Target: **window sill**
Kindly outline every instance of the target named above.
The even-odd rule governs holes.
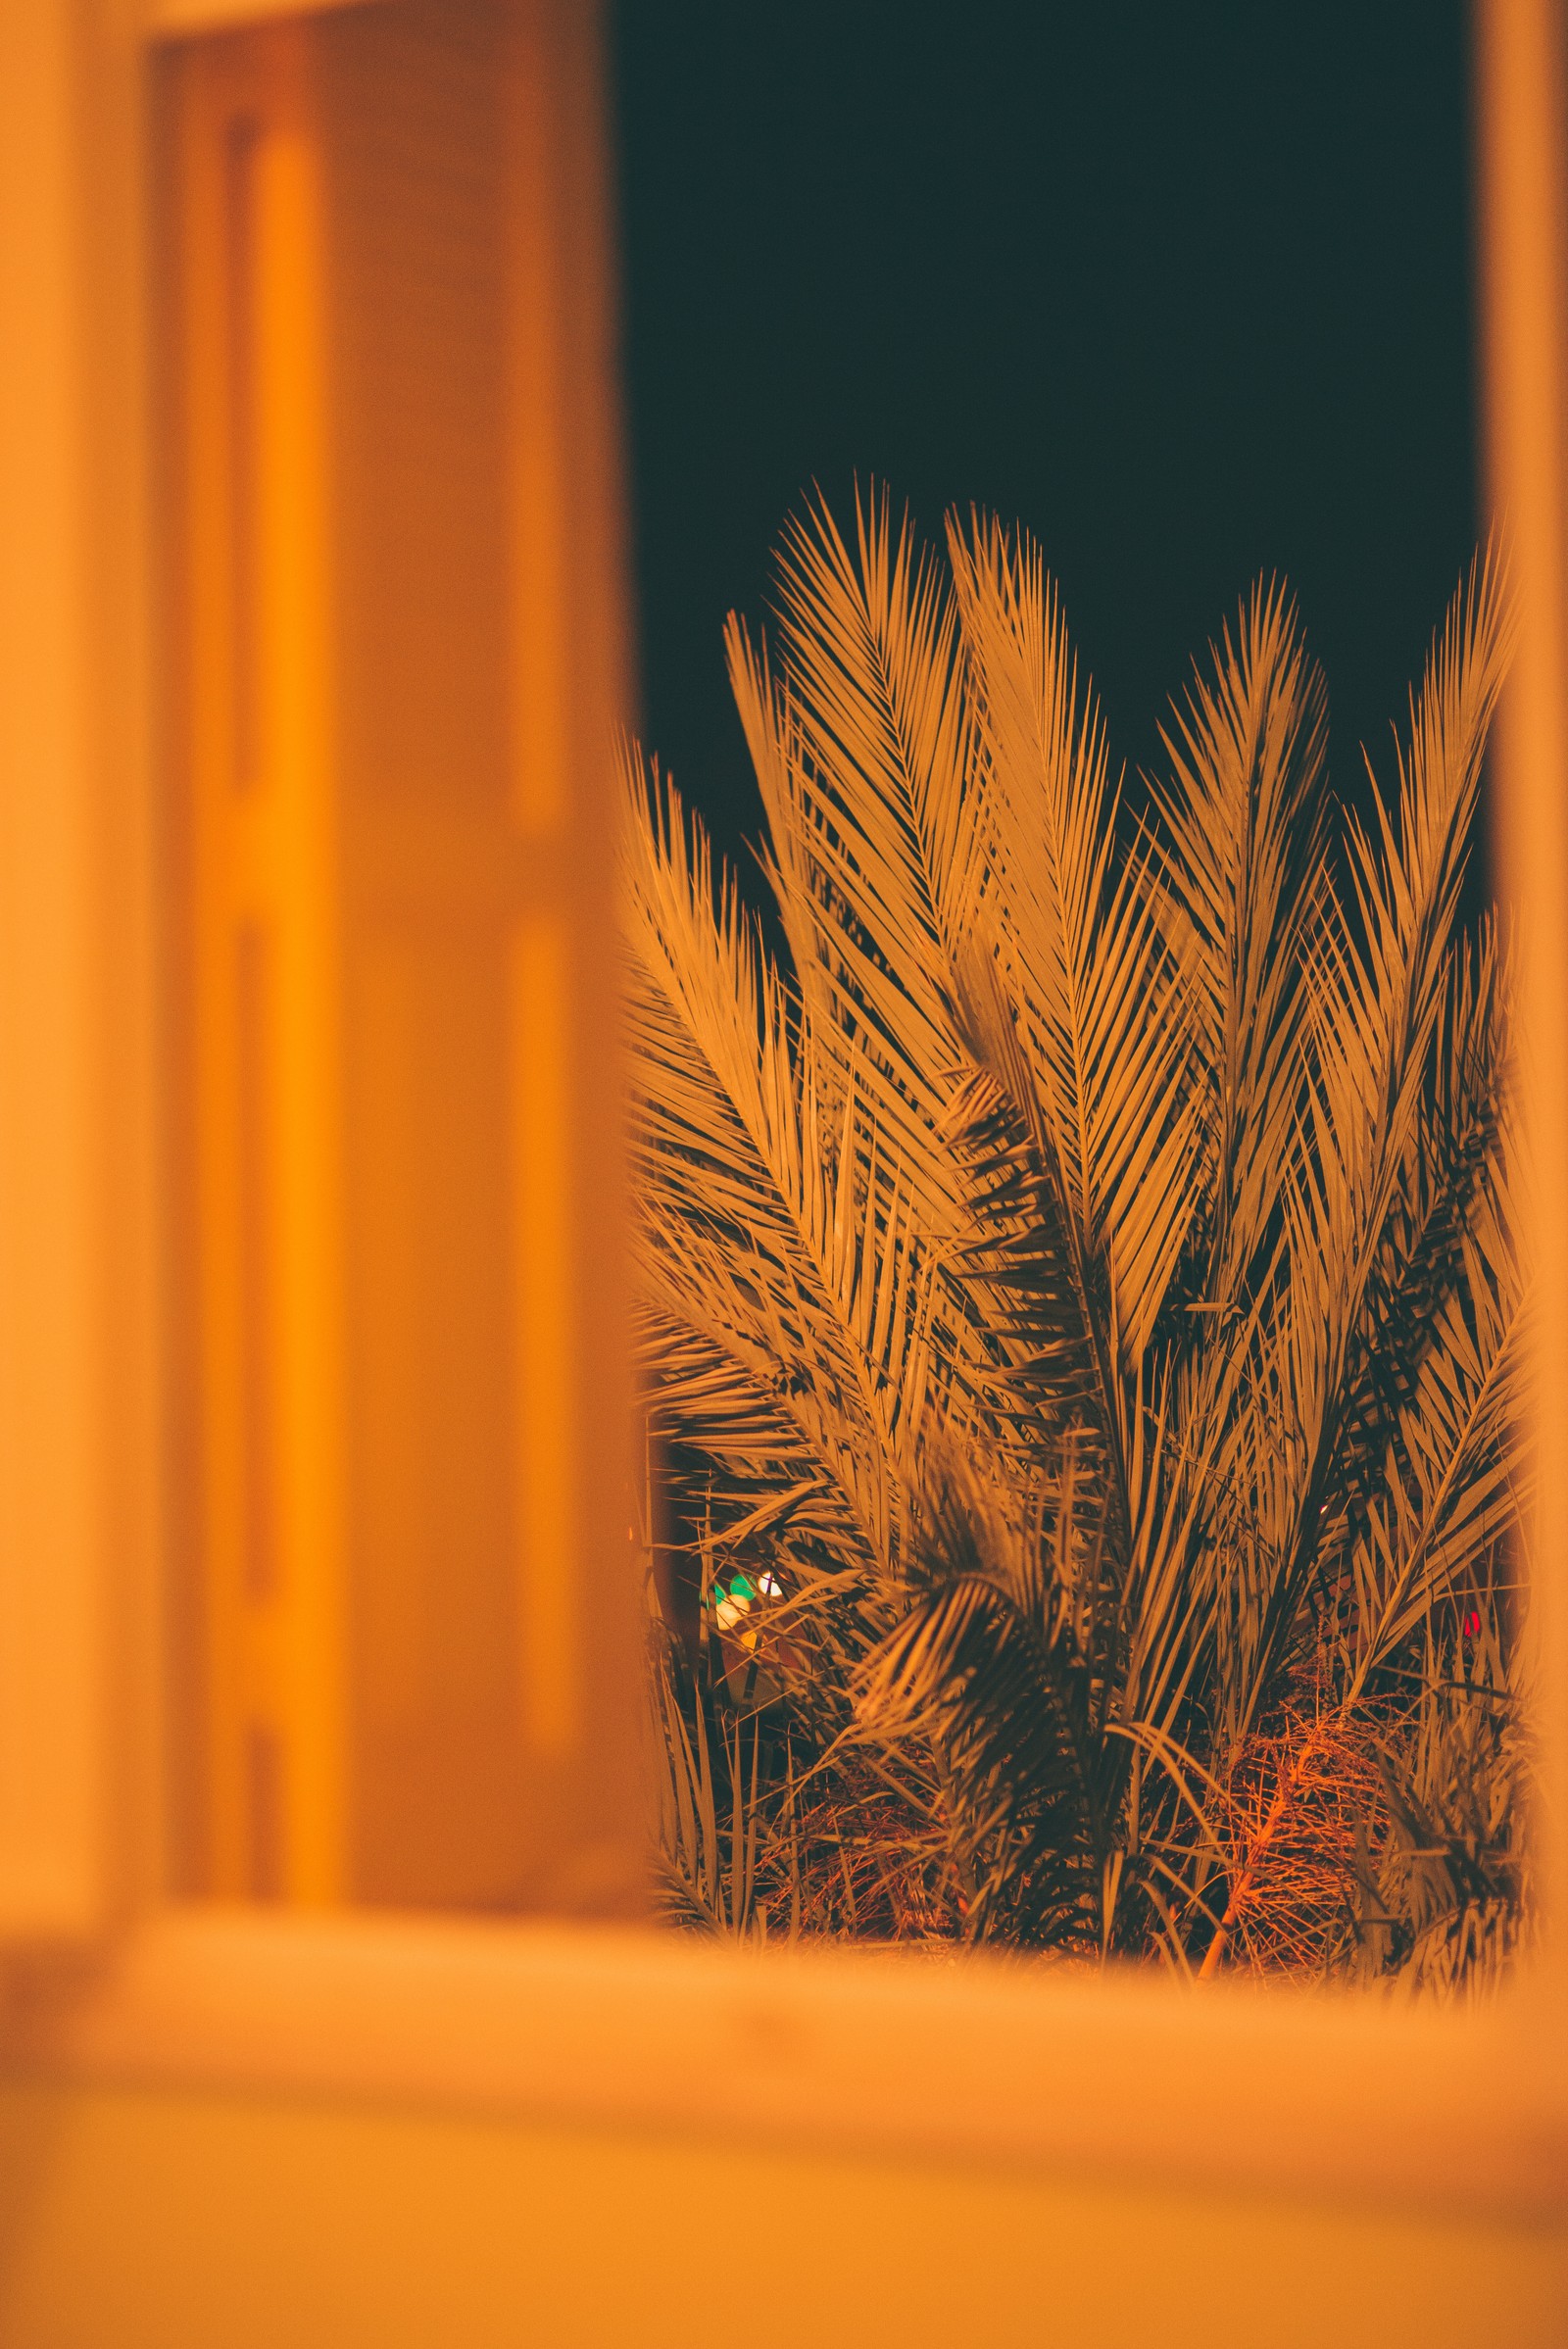
[[[92,1960],[13,1961],[0,2001],[0,2072],[14,2077],[380,2103],[595,2129],[621,2128],[1323,2198],[1568,2220],[1568,2089],[1560,2032],[1538,1992],[1522,1992],[1486,2014],[1450,2015],[1280,1992],[1184,1993],[1158,1978],[1084,1979],[1030,1964],[835,1951],[740,1953],[649,1933],[522,1924],[191,1907],[167,1909]]]

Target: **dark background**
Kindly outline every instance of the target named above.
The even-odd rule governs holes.
[[[1330,683],[1335,784],[1355,793],[1364,740],[1387,774],[1390,731],[1476,535],[1466,27],[1459,0],[1073,6],[948,0],[619,0],[612,12],[644,736],[730,847],[759,828],[760,810],[723,673],[719,629],[730,607],[765,620],[777,531],[815,481],[847,517],[856,478],[884,480],[932,536],[949,506],[988,505],[1037,534],[1104,704],[1116,761],[1152,762],[1165,700],[1258,572],[1287,575]]]

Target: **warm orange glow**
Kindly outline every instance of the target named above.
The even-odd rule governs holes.
[[[344,1888],[342,1358],[337,1102],[341,1085],[331,974],[336,954],[322,190],[305,36],[286,26],[245,42],[190,52],[180,69],[181,306],[186,385],[189,781],[192,826],[197,1216],[204,1428],[203,1581],[209,1632],[210,1869],[214,1889],[329,1900]]]
[[[1330,2344],[1558,2343],[1565,2302],[1563,2004],[1464,2013],[1178,1992],[1164,1980],[733,1949],[556,1924],[294,1913],[166,1898],[156,1832],[166,1524],[194,1496],[196,1734],[167,1742],[212,1796],[197,1888],[626,1906],[641,1825],[629,1769],[637,1622],[615,1602],[624,1530],[623,1358],[615,1331],[615,1121],[600,742],[623,709],[619,552],[590,0],[419,1],[208,48],[206,30],[276,0],[0,0],[0,2337],[9,2349],[701,2340],[735,2327],[689,2250],[754,2213],[785,2227],[789,2256],[735,2255],[764,2338]],[[1539,1064],[1560,1072],[1568,1026],[1564,738],[1562,73],[1544,44],[1561,6],[1498,0],[1482,17],[1492,454],[1525,612],[1508,782],[1512,887],[1535,903]],[[174,560],[173,615],[153,657],[144,584],[166,516],[145,511],[142,375],[159,315],[140,276],[148,25],[203,33],[172,73]],[[1547,1583],[1568,1538],[1568,1314],[1544,1324]],[[169,1466],[161,1442],[160,1229],[186,1247],[169,1391],[194,1436]],[[412,94],[440,102],[423,178],[377,144]],[[1554,1207],[1568,1193],[1568,1109],[1554,1075],[1539,1101]],[[166,1012],[179,1150],[154,1151]],[[153,849],[166,802],[183,838],[166,905]],[[1541,1236],[1555,1299],[1568,1242],[1555,1211]],[[146,707],[166,670],[170,758]]]
[[[514,503],[514,586],[512,636],[514,728],[513,806],[518,829],[529,838],[559,836],[567,808],[569,745],[564,734],[565,618],[570,606],[566,575],[569,544],[564,473],[563,379],[568,361],[559,276],[565,258],[555,203],[560,171],[560,127],[552,119],[547,30],[536,14],[516,23],[508,130],[511,156],[510,265],[511,490]]]
[[[1568,1682],[1568,1455],[1561,1438],[1568,1416],[1568,932],[1562,911],[1568,891],[1568,42],[1560,0],[1478,0],[1476,56],[1487,474],[1493,512],[1507,545],[1518,608],[1518,643],[1497,731],[1498,839],[1503,893],[1523,914],[1527,1094],[1542,1205],[1533,1238],[1543,1307],[1536,1324],[1539,1466],[1535,1542],[1541,1612],[1553,1688]],[[1540,1823],[1560,1926],[1568,1877],[1568,1741],[1560,1714],[1545,1723],[1547,1788]]]
[[[516,1231],[527,1238],[517,1254],[517,1456],[522,1665],[526,1731],[533,1749],[556,1760],[570,1753],[580,1735],[578,1621],[583,1605],[574,1585],[573,1562],[581,1555],[576,1514],[575,1381],[577,1373],[570,1274],[572,1246],[569,933],[562,917],[544,914],[522,920],[514,935],[512,971],[514,1156],[517,1183]]]
[[[558,1839],[593,1812],[582,1777],[619,1784],[621,1734],[589,1740],[582,1563],[622,1502],[613,1467],[587,1502],[582,1331],[611,1273],[584,1203],[612,1194],[613,1087],[582,1043],[609,1028],[604,787],[615,730],[615,587],[598,523],[602,353],[570,325],[573,46],[547,9],[487,13],[363,12],[192,43],[174,64],[178,452],[184,510],[175,626],[190,829],[192,1102],[201,1616],[210,1816],[196,1880],[225,1893],[515,1904],[559,1869]],[[619,1686],[631,1639],[596,1634],[596,1693]]]

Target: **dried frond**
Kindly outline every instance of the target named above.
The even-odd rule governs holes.
[[[1495,567],[1478,567],[1439,632],[1388,802],[1346,825],[1328,795],[1325,695],[1283,588],[1257,588],[1172,716],[1145,816],[1131,820],[1040,549],[983,515],[948,525],[946,569],[873,491],[846,534],[819,504],[786,533],[772,645],[729,623],[729,668],[769,822],[762,859],[787,949],[782,962],[667,782],[628,766],[625,887],[641,1321],[652,1412],[687,1464],[671,1493],[698,1603],[698,1653],[663,1648],[664,1848],[681,1913],[722,1933],[823,1931],[1158,1955],[1175,1966],[1477,1978],[1507,1945],[1524,1898],[1514,1834],[1518,1703],[1503,1607],[1494,1684],[1436,1663],[1484,1603],[1526,1495],[1515,1427],[1529,1291],[1518,1256],[1519,1153],[1507,1090],[1509,965],[1493,926],[1459,934],[1460,886],[1508,634]]]

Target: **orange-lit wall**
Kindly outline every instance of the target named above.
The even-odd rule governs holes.
[[[907,2166],[698,2142],[557,2130],[248,2100],[101,2093],[75,2096],[13,2088],[0,2095],[0,2338],[15,2349],[484,2349],[581,2343],[677,2349],[732,2341],[870,2349],[962,2342],[989,2349],[1060,2341],[1111,2349],[1553,2349],[1568,2320],[1568,2244],[1519,2227],[1326,2205],[1317,2208],[937,2164]]]

